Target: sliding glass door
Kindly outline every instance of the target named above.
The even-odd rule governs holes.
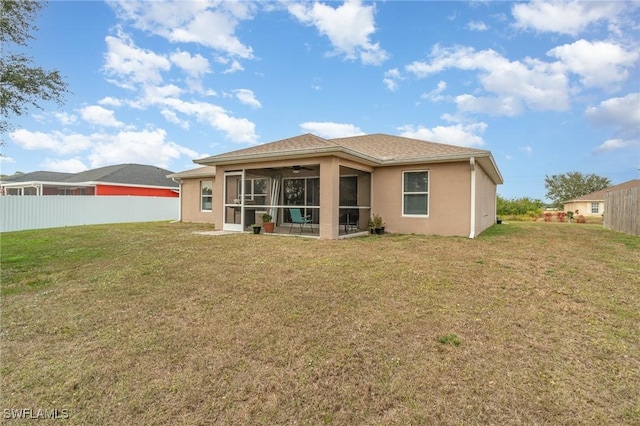
[[[319,223],[320,187],[320,179],[317,177],[305,177],[303,178],[287,178],[283,179],[283,200],[285,206],[300,207],[304,216],[310,215],[313,223]],[[283,218],[285,222],[290,223],[291,219],[289,209],[285,207]]]

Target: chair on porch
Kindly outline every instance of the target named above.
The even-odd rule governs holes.
[[[300,224],[300,233],[304,232],[303,231],[303,227],[305,224],[309,224],[312,234],[313,232],[312,220],[309,215],[302,217],[301,209],[297,208],[290,208],[289,211],[290,211],[291,219],[290,234],[292,228],[294,224]]]
[[[348,234],[350,230],[358,230],[359,226],[359,209],[346,209],[343,214],[340,215],[339,222],[340,225],[344,225],[344,231]]]

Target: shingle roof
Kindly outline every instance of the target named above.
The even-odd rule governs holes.
[[[40,171],[11,176],[2,180],[5,182],[39,182],[76,183],[95,182],[137,185],[168,187],[177,188],[179,185],[166,176],[174,172],[159,167],[139,164],[122,164],[103,167],[73,174],[73,173],[46,172]]]
[[[332,139],[331,141],[339,145],[353,150],[378,159],[384,161],[389,161],[394,160],[398,161],[429,157],[433,158],[463,155],[489,154],[489,151],[469,148],[459,146],[443,144],[408,138],[383,134],[373,134],[352,137]]]
[[[640,179],[635,179],[597,191],[581,196],[571,200],[565,201],[564,203],[579,201],[604,201],[607,192],[610,192],[618,190],[622,190],[636,187],[640,187]]]
[[[364,135],[344,138],[326,139],[310,134],[305,134],[249,148],[233,151],[193,161],[201,165],[244,164],[268,160],[302,158],[314,156],[329,155],[349,156],[372,166],[382,166],[463,160],[475,157],[481,165],[496,183],[502,183],[503,179],[494,161],[490,151],[431,142],[403,137],[383,134]]]
[[[273,157],[277,155],[290,156],[298,153],[305,154],[312,152],[343,152],[347,150],[358,156],[363,156],[380,163],[406,160],[455,156],[489,155],[490,151],[455,146],[402,137],[383,134],[377,134],[331,139],[324,139],[311,134],[302,135],[244,149],[196,160],[200,164],[214,164],[218,162],[233,161],[264,156]]]
[[[159,167],[139,164],[121,164],[119,165],[107,166],[78,173],[65,180],[67,182],[100,182],[126,184],[158,186],[167,187],[178,187],[178,184],[166,176],[174,172]]]
[[[215,166],[203,166],[197,168],[184,171],[167,175],[167,177],[172,178],[185,178],[206,177],[210,177],[215,176],[216,168]]]
[[[37,171],[33,172],[16,174],[2,178],[1,181],[4,182],[27,182],[40,181],[61,182],[74,175],[71,173],[56,172],[46,171]]]
[[[334,149],[338,148],[337,144],[330,141],[311,134],[301,135],[285,139],[225,153],[205,158],[197,161],[199,163],[203,163],[221,161],[232,158],[244,158],[262,155],[277,154],[293,154],[297,152],[319,149]]]

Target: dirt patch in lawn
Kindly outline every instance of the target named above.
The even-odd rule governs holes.
[[[69,424],[508,424],[640,424],[640,275],[640,239],[608,231],[596,225],[522,222],[495,226],[475,240],[408,235],[386,235],[331,241],[246,234],[217,237],[194,234],[205,227],[185,224],[146,224],[83,227],[2,234],[1,409],[66,410]]]

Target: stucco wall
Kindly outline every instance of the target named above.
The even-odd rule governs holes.
[[[215,200],[215,178],[198,178],[196,179],[184,179],[182,183],[181,192],[181,221],[185,222],[204,223],[216,223],[216,228],[221,228],[221,221],[219,225],[214,221],[214,212],[201,212],[200,182],[203,180],[214,180],[214,200]],[[215,201],[214,202],[213,210],[216,211],[216,206]]]
[[[482,167],[476,164],[476,187],[475,236],[476,236],[495,223],[496,215],[496,203],[497,187]]]
[[[372,176],[373,192],[372,196],[373,212],[381,215],[386,224],[386,230],[393,233],[417,233],[450,236],[469,236],[470,226],[470,190],[471,184],[469,162],[465,162],[389,167],[376,168]],[[402,172],[412,170],[429,170],[429,217],[403,217],[402,210],[402,189],[403,181]]]
[[[563,205],[563,210],[566,212],[571,211],[575,212],[577,210],[579,211],[579,215],[588,216],[601,216],[604,212],[604,202],[598,202],[599,206],[598,209],[598,213],[591,213],[591,206],[592,202],[570,202]]]

